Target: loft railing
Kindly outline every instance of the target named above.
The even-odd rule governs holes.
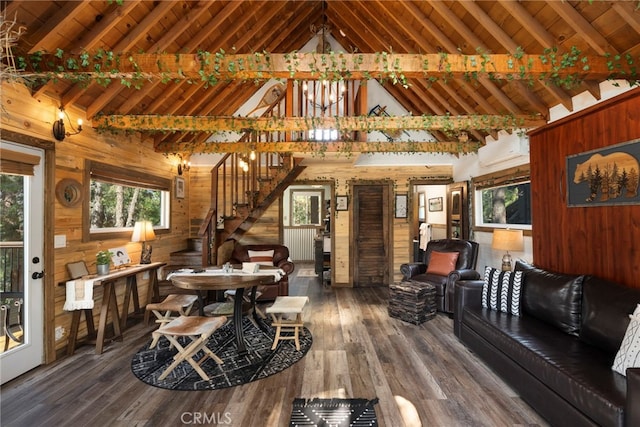
[[[22,242],[0,242],[0,292],[23,292],[24,257],[24,246]]]
[[[319,130],[312,132],[268,132],[258,133],[250,131],[245,132],[239,142],[246,143],[246,151],[242,153],[227,153],[211,171],[211,203],[209,211],[198,233],[203,239],[203,265],[216,264],[215,252],[224,239],[232,233],[228,229],[232,224],[241,222],[277,187],[276,176],[283,170],[291,170],[295,163],[291,153],[269,153],[252,150],[260,144],[268,142],[301,141],[359,140],[367,134],[356,132],[338,134],[338,130]],[[359,81],[328,82],[310,80],[305,82],[299,81],[288,81],[286,89],[282,91],[275,101],[268,106],[261,117],[305,117],[352,116],[366,113],[366,91]],[[246,170],[242,168],[243,163],[248,164]]]

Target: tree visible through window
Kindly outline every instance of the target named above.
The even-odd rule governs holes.
[[[506,224],[531,225],[531,205],[530,182],[525,182],[516,184],[484,189],[480,190],[481,196],[482,218],[482,223],[486,225],[499,224]]]
[[[321,220],[322,192],[318,191],[293,191],[291,198],[291,210],[292,226],[317,226],[321,224]]]
[[[151,222],[156,229],[163,228],[169,228],[171,180],[97,162],[88,162],[87,169],[89,173],[88,180],[90,184],[89,199],[85,206],[89,224],[87,233],[99,233],[102,238],[106,232],[119,232],[130,231],[136,221],[146,220]]]
[[[136,220],[149,220],[155,225],[161,224],[162,192],[158,190],[112,184],[96,180],[91,180],[91,204],[90,215],[91,229],[133,227]]]

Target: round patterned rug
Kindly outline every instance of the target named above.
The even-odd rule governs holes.
[[[282,371],[299,361],[306,353],[312,345],[312,336],[308,329],[304,327],[304,334],[300,334],[300,351],[296,351],[294,340],[281,340],[275,350],[271,350],[275,329],[271,327],[269,321],[264,321],[266,332],[255,326],[248,318],[243,317],[243,327],[248,354],[241,356],[237,354],[233,323],[229,321],[211,336],[207,345],[224,362],[221,366],[209,358],[201,366],[211,380],[205,382],[187,362],[182,362],[163,380],[157,379],[171,363],[177,350],[170,347],[168,340],[161,338],[156,347],[149,350],[150,341],[133,356],[131,367],[133,374],[139,379],[147,384],[166,389],[179,390],[212,390],[240,385],[264,378]],[[202,351],[196,357],[197,361],[204,355]]]

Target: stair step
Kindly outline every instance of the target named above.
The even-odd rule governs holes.
[[[203,244],[203,239],[201,238],[188,238],[187,241],[187,250],[202,252]]]
[[[200,265],[202,262],[202,251],[185,250],[181,251],[173,252],[170,255],[170,264],[175,265]]]

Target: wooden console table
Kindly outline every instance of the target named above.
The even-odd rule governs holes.
[[[103,296],[100,306],[100,317],[97,332],[94,327],[92,309],[78,310],[73,311],[72,323],[68,341],[67,351],[68,355],[74,354],[82,312],[84,312],[89,336],[96,335],[96,354],[102,354],[105,340],[105,333],[108,317],[110,312],[115,335],[111,339],[122,339],[122,334],[127,324],[129,306],[133,298],[134,309],[136,313],[141,313],[137,285],[137,274],[149,272],[149,285],[147,295],[147,303],[149,303],[157,286],[157,270],[167,264],[162,262],[153,262],[155,263],[129,266],[113,271],[106,275],[100,276],[94,281],[94,287],[103,286]],[[121,279],[125,279],[126,286],[123,304],[123,316],[119,315],[115,289],[115,285]]]

